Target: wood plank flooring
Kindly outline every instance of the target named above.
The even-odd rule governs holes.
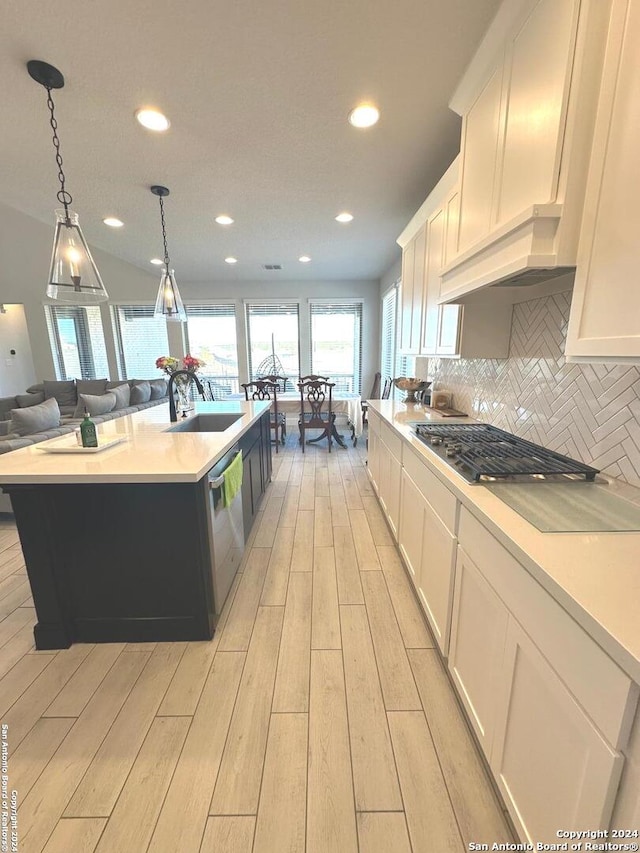
[[[7,725],[9,789],[17,789],[20,850],[32,853],[127,851],[149,853],[463,853],[473,843],[514,842],[449,683],[366,474],[364,437],[357,448],[306,446],[304,456],[293,433],[274,460],[273,477],[213,641],[204,643],[79,645],[57,652],[35,652],[32,631],[34,611],[18,537],[11,516],[0,516],[0,721]]]

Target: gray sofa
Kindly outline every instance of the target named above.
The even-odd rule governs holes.
[[[81,423],[82,415],[78,410],[78,394],[89,394],[93,396],[99,396],[116,387],[128,384],[135,399],[146,397],[146,389],[143,384],[148,382],[153,389],[153,398],[143,402],[132,402],[130,405],[101,414],[91,415],[91,419],[97,424],[151,407],[156,406],[167,401],[167,384],[165,380],[156,378],[149,380],[122,380],[110,381],[106,379],[59,382],[46,382],[29,387],[25,394],[11,397],[0,398],[0,454],[5,453],[71,432]],[[23,410],[40,404],[47,399],[56,398],[60,411],[60,425],[45,430],[24,435],[12,432],[12,410]],[[143,386],[137,393],[133,391],[135,386]]]

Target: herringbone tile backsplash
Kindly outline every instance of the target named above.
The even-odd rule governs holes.
[[[429,372],[435,388],[453,391],[454,406],[481,420],[486,421],[546,447],[593,465],[609,476],[640,486],[640,371],[636,366],[566,363],[563,354],[567,328],[571,291],[514,305],[512,322],[510,354],[507,360],[489,359],[456,360],[452,359],[429,359]]]

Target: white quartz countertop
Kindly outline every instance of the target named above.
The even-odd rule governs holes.
[[[201,413],[239,414],[239,419],[222,432],[167,432],[178,424],[169,422],[169,402],[96,425],[99,442],[121,437],[125,440],[96,454],[51,454],[43,451],[42,447],[62,443],[71,444],[75,441],[74,434],[69,434],[24,448],[0,455],[0,484],[38,484],[196,482],[230,449],[247,430],[270,406],[270,402],[196,402],[196,409],[188,417]]]
[[[461,502],[634,680],[640,684],[640,532],[557,533],[541,532],[482,485],[468,483],[415,436],[410,425],[418,421],[467,422],[471,419],[442,418],[436,415],[426,415],[422,406],[395,402],[369,400],[369,407],[396,430],[406,444],[423,457],[430,468]]]

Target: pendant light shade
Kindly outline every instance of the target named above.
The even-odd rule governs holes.
[[[57,209],[53,248],[46,293],[51,299],[72,304],[95,304],[107,300],[108,296],[88,246],[80,228],[77,214],[71,210]]]
[[[154,313],[154,317],[164,317],[167,321],[186,322],[187,317],[183,302],[179,292],[175,277],[174,270],[170,268],[164,211],[164,204],[163,199],[171,193],[165,186],[155,185],[150,188],[153,194],[159,197],[162,231],[164,246],[164,269],[162,273]]]
[[[65,178],[51,90],[64,87],[64,77],[58,69],[41,60],[32,60],[27,63],[29,75],[46,89],[49,112],[60,188],[56,197],[63,208],[55,210],[56,222],[52,254],[46,293],[51,299],[72,304],[92,304],[107,301],[108,295],[79,224],[78,215],[69,208],[73,200],[65,185]]]
[[[165,269],[162,274],[157,298],[155,307],[154,316],[158,317],[162,316],[167,320],[186,322],[187,318],[185,308],[177,286],[173,269],[169,270]]]

